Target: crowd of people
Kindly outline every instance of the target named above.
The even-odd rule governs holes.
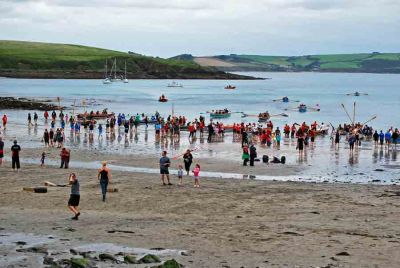
[[[243,166],[254,166],[257,159],[257,145],[279,149],[283,138],[290,139],[296,139],[296,148],[300,156],[308,145],[314,146],[316,136],[320,134],[327,134],[327,126],[314,122],[309,125],[304,122],[300,124],[295,123],[291,125],[285,124],[282,129],[274,126],[270,119],[263,123],[236,123],[226,126],[222,122],[210,120],[207,125],[205,117],[201,116],[191,121],[187,120],[184,116],[169,116],[163,119],[158,112],[152,117],[137,114],[132,116],[121,114],[116,115],[112,114],[108,115],[107,112],[97,113],[92,112],[88,113],[89,120],[85,120],[85,116],[64,115],[61,110],[58,115],[54,110],[50,115],[46,110],[43,116],[46,123],[50,119],[50,128],[44,130],[42,140],[45,148],[52,147],[60,148],[60,168],[68,168],[71,156],[71,151],[65,147],[65,135],[66,123],[68,121],[71,135],[80,135],[82,125],[85,133],[92,137],[98,129],[98,138],[101,139],[104,133],[103,124],[95,121],[94,115],[104,115],[106,135],[111,135],[122,128],[125,135],[137,131],[139,125],[143,124],[147,130],[149,124],[154,124],[155,137],[159,139],[170,137],[179,140],[181,131],[188,131],[189,140],[195,140],[198,134],[202,139],[207,131],[207,141],[210,143],[222,141],[226,131],[232,131],[233,141],[241,143]],[[376,146],[396,146],[399,139],[399,129],[391,128],[385,132],[374,130],[371,126],[358,124],[345,124],[333,129],[331,136],[333,142],[338,149],[341,138],[345,137],[351,152],[356,147],[360,146],[362,139],[372,140]],[[183,163],[177,166],[178,185],[184,185],[184,173],[187,177],[192,173],[194,177],[193,187],[200,188],[200,166],[197,162],[192,170],[193,158],[192,151],[188,150],[182,156]],[[80,214],[79,209],[79,182],[76,174],[70,173],[69,182],[72,186],[70,199],[67,205],[74,214],[73,220],[77,220]],[[104,161],[98,172],[98,178],[102,195],[102,199],[105,203],[108,186],[111,181],[111,172]],[[160,177],[162,185],[172,185],[169,170],[172,162],[164,150],[159,161],[160,167]],[[21,168],[19,156],[22,148],[15,139],[11,148],[11,167],[17,171]],[[28,114],[28,126],[37,125],[39,116],[36,112]],[[0,135],[0,167],[5,153],[5,144]],[[8,117],[3,114],[2,121],[3,130],[7,130]],[[44,167],[47,154],[43,151],[40,158],[40,166]],[[284,157],[276,162],[284,163]]]

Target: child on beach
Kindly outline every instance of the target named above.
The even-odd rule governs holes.
[[[199,180],[200,166],[201,165],[197,164],[196,165],[193,171],[192,171],[194,174],[194,186],[195,188],[199,188],[200,187]]]
[[[46,154],[43,150],[41,157],[41,165],[39,166],[44,167]]]
[[[179,165],[178,170],[178,174],[179,184],[180,186],[183,185],[183,166],[181,165]]]

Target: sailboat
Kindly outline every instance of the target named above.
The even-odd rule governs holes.
[[[107,64],[108,66],[107,62],[107,58],[106,60],[105,67],[105,78],[103,80],[103,84],[111,84],[111,81],[109,75],[108,77]]]
[[[116,57],[113,62],[113,63],[110,73],[111,81],[114,82],[118,80],[116,74],[116,70],[117,66]]]
[[[126,60],[125,62],[125,72],[123,82],[125,83],[129,83],[129,82],[126,75]]]

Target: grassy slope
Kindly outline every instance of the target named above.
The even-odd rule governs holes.
[[[400,53],[361,53],[359,54],[346,54],[324,55],[297,56],[293,57],[283,56],[240,55],[218,56],[215,57],[235,64],[239,68],[247,69],[265,67],[263,68],[274,70],[283,70],[288,69],[302,71],[312,70],[329,71],[340,71],[383,72],[389,72],[400,73]]]
[[[139,78],[153,77],[154,78],[198,78],[213,78],[213,75],[223,78],[225,74],[212,68],[205,68],[191,61],[165,59],[149,57],[136,54],[130,54],[122,52],[78,45],[60,44],[14,41],[0,41],[0,72],[27,73],[34,74],[46,72],[58,75],[58,73],[72,73],[79,77],[79,73],[91,73],[92,78],[101,76],[104,71],[105,58],[112,59],[116,57],[119,64],[117,68],[121,72],[124,68],[125,60],[127,64],[128,77]],[[233,79],[233,74],[228,76]]]

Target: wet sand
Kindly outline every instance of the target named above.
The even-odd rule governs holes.
[[[177,177],[173,176],[173,186],[162,186],[156,174],[121,172],[113,170],[113,183],[109,186],[119,188],[119,193],[109,193],[107,203],[102,203],[95,170],[72,168],[67,170],[49,166],[42,169],[35,165],[24,164],[21,173],[12,172],[7,161],[0,169],[2,184],[0,198],[0,233],[31,233],[41,235],[53,235],[72,240],[78,243],[103,242],[142,248],[163,248],[185,250],[188,256],[175,256],[177,260],[188,267],[400,267],[400,228],[399,222],[400,208],[398,204],[400,187],[392,185],[320,184],[306,183],[201,178],[201,189],[192,188],[192,177],[184,179],[184,187],[177,186]],[[79,221],[71,221],[66,205],[69,194],[69,188],[52,187],[47,194],[36,194],[22,191],[22,187],[39,186],[46,180],[56,183],[65,183],[69,172],[77,172],[81,185],[81,203],[82,215]],[[124,159],[116,159],[122,163],[157,166],[157,158],[145,157],[139,160],[135,156]],[[110,155],[73,152],[72,158],[84,161],[109,159]],[[38,151],[23,150],[22,157],[36,157]],[[232,165],[216,162],[232,172]],[[135,233],[107,232],[111,230],[131,231]],[[214,167],[210,164],[206,169],[211,171]],[[53,150],[51,156],[56,157],[57,151]],[[0,252],[3,256],[11,252]],[[289,168],[288,174],[295,172]],[[112,266],[105,263],[103,267]],[[286,168],[280,167],[280,172]]]

